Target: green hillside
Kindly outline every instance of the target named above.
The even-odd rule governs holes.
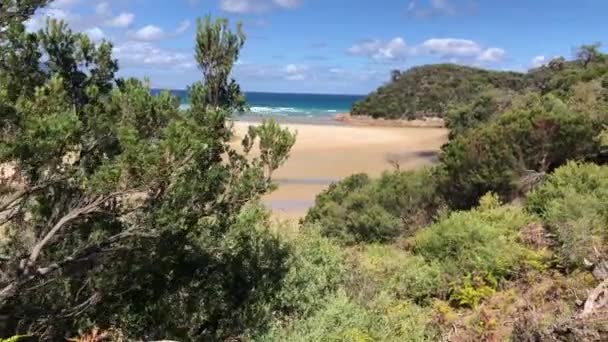
[[[397,72],[393,73],[391,82],[382,86],[367,97],[354,105],[352,109],[352,115],[369,115],[374,117],[393,118],[414,118],[424,116],[444,116],[451,105],[470,102],[482,90],[489,87],[517,91],[521,90],[528,85],[528,78],[526,74],[513,72],[500,72],[450,64],[440,64],[416,67],[402,73]]]

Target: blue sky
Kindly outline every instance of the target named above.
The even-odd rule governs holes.
[[[115,43],[114,54],[121,64],[121,76],[149,77],[154,87],[183,89],[201,77],[192,57],[196,18],[209,14],[227,17],[233,22],[242,21],[248,38],[233,75],[246,91],[257,91],[361,94],[369,92],[387,80],[390,69],[404,69],[421,64],[451,62],[494,69],[523,71],[546,62],[556,56],[570,57],[574,47],[584,43],[605,41],[608,36],[606,21],[608,1],[602,0],[323,0],[57,0],[28,23],[30,30],[40,28],[46,15],[64,19],[76,30],[87,32],[93,40],[108,39]]]

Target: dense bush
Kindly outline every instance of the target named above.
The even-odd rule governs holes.
[[[424,341],[432,341],[436,339],[435,333],[431,327],[431,317],[427,311],[407,302],[395,300],[391,298],[380,298],[368,307],[354,302],[343,292],[339,292],[327,299],[322,308],[306,319],[293,322],[285,326],[277,326],[266,335],[256,340],[269,342],[282,341],[290,342],[307,341],[409,341],[415,342]]]
[[[379,293],[386,293],[400,300],[409,300],[421,305],[429,305],[433,297],[441,297],[446,291],[447,283],[440,265],[435,262],[427,262],[422,256],[417,256],[393,246],[379,245],[364,246],[355,256],[352,268],[349,273],[353,276],[348,285],[351,293],[355,296],[362,298],[367,298]]]
[[[290,318],[307,316],[325,304],[326,299],[334,294],[342,284],[345,276],[345,259],[344,252],[330,240],[321,236],[315,228],[310,228],[289,242],[293,250],[288,262],[289,270],[282,282],[281,290],[277,297],[278,307],[282,314],[290,316]]]
[[[450,132],[450,140],[454,138],[493,119],[497,117],[505,110],[509,107],[515,95],[511,91],[498,89],[490,89],[482,93],[470,103],[459,105],[449,110],[446,119],[446,126]]]
[[[525,268],[528,261],[535,256],[519,242],[519,233],[522,228],[533,221],[533,218],[517,207],[509,206],[499,206],[499,201],[494,197],[486,197],[482,207],[469,211],[452,213],[446,218],[441,220],[416,234],[412,239],[412,249],[415,254],[422,256],[429,262],[437,262],[448,276],[457,283],[461,283],[465,275],[480,275],[500,280],[512,277]]]
[[[345,243],[349,244],[366,241],[371,242],[378,242],[389,241],[398,234],[400,224],[397,218],[384,209],[369,196],[371,181],[366,175],[354,175],[338,183],[332,185],[317,197],[314,207],[309,210],[304,222],[316,224],[320,227],[322,235],[336,238]]]
[[[558,244],[556,248],[559,261],[566,268],[584,267],[585,261],[595,263],[605,256],[608,250],[608,167],[591,164],[581,164],[572,162],[556,170],[554,174],[548,176],[544,183],[532,192],[528,197],[528,207],[531,211],[539,214],[547,223],[550,230],[555,234]]]
[[[315,205],[306,216],[305,221],[317,224],[321,227],[322,234],[337,238],[345,243],[370,242],[387,242],[400,235],[410,234],[418,227],[427,223],[439,207],[441,202],[436,194],[436,188],[434,174],[429,170],[421,170],[415,172],[409,171],[403,172],[399,171],[386,173],[377,180],[371,181],[366,175],[355,175],[333,185],[317,197]]]
[[[539,96],[532,94],[521,98],[516,101],[512,110],[502,115],[493,122],[479,127],[457,137],[445,146],[440,156],[441,181],[439,189],[452,208],[466,209],[474,205],[483,194],[490,191],[497,193],[508,200],[517,194],[519,178],[531,172],[547,172],[571,159],[582,159],[586,156],[596,154],[599,148],[596,138],[602,129],[600,123],[586,113],[578,113],[571,109],[563,102],[553,96]]]
[[[374,181],[374,185],[371,190],[370,195],[385,209],[394,216],[398,217],[401,221],[403,225],[401,235],[411,235],[416,229],[429,223],[437,211],[443,207],[443,200],[438,196],[437,189],[437,180],[435,176],[434,169],[429,168],[415,171],[402,171],[386,172],[378,179]]]

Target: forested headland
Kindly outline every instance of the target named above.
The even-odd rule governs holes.
[[[392,71],[388,82],[354,105],[351,111],[352,115],[367,115],[375,118],[396,119],[414,119],[426,117],[437,117],[444,118],[460,107],[467,105],[479,98],[480,93],[491,93],[496,100],[505,100],[528,92],[553,93],[565,94],[581,83],[599,79],[605,74],[608,67],[599,48],[600,44],[588,44],[575,49],[574,58],[568,61],[563,57],[556,57],[540,67],[534,68],[525,73],[508,71],[497,71],[452,64],[439,64],[418,66],[405,71],[397,70]]]
[[[95,42],[54,19],[38,32],[27,32],[23,24],[46,0],[0,0],[0,165],[0,337],[10,341],[127,341],[179,340],[186,341],[606,341],[608,335],[608,165],[608,59],[596,45],[582,46],[573,61],[558,59],[526,75],[484,71],[454,66],[423,67],[395,76],[395,85],[404,79],[411,94],[385,96],[377,104],[414,106],[412,113],[445,112],[451,136],[433,167],[415,171],[393,170],[376,179],[360,173],[328,187],[301,223],[276,223],[258,200],[276,187],[272,173],[286,161],[298,136],[270,120],[250,129],[236,149],[231,121],[246,105],[239,86],[229,75],[247,38],[239,25],[206,16],[198,22],[194,53],[202,79],[189,87],[191,106],[183,111],[168,92],[152,95],[146,80],[118,78],[110,41]],[[409,82],[409,73],[432,77],[427,83]],[[409,115],[406,107],[385,112]]]

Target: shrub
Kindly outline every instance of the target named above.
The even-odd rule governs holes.
[[[517,194],[519,177],[531,171],[542,172],[550,171],[570,160],[582,159],[597,152],[599,148],[596,138],[601,130],[601,126],[590,115],[573,111],[558,99],[552,96],[541,96],[532,94],[518,99],[510,112],[503,114],[493,122],[468,131],[448,143],[439,158],[441,162],[439,188],[451,207],[458,209],[467,209],[475,205],[482,195],[490,191],[497,193],[506,199],[511,199]]]
[[[334,184],[327,190],[322,193],[317,197],[315,206],[311,209],[305,218],[305,222],[316,224],[320,227],[322,235],[336,238],[340,241],[347,244],[362,242],[386,242],[397,236],[400,226],[399,220],[379,205],[370,194],[370,187],[372,182],[367,175],[359,174],[347,178],[341,182]]]
[[[344,256],[341,250],[327,238],[321,237],[315,228],[306,230],[290,242],[293,247],[289,262],[289,271],[283,280],[282,289],[278,296],[278,307],[285,314],[296,317],[307,316],[324,304],[326,300],[336,292],[344,277]]]
[[[421,256],[432,262],[438,262],[449,277],[457,283],[461,283],[462,277],[471,274],[486,274],[499,280],[510,277],[524,267],[530,254],[526,248],[518,242],[519,229],[532,221],[531,217],[518,208],[511,206],[498,206],[490,205],[489,207],[476,209],[466,212],[456,212],[416,234],[412,240],[414,253]]]
[[[506,90],[496,89],[490,89],[484,92],[470,103],[458,106],[449,111],[446,120],[446,126],[450,131],[450,140],[464,133],[469,130],[477,127],[495,118],[505,110],[511,103],[514,93]]]
[[[512,147],[505,138],[504,131],[493,125],[489,125],[472,130],[467,134],[461,135],[444,146],[440,155],[440,165],[438,169],[438,176],[440,180],[439,191],[451,208],[458,209],[467,209],[473,207],[484,194],[491,191],[498,193],[505,197],[511,196],[515,188],[519,170],[518,161],[512,152]]]
[[[278,326],[273,329],[265,336],[258,339],[260,341],[286,341],[373,341],[377,339],[373,334],[373,322],[372,315],[365,308],[350,301],[344,293],[340,291],[337,295],[327,298],[322,308],[312,315],[304,319],[293,321],[285,327]]]
[[[371,193],[381,206],[394,216],[399,217],[402,222],[404,230],[402,234],[412,234],[418,228],[429,223],[439,208],[441,208],[443,203],[437,193],[437,183],[434,170],[429,168],[415,171],[405,171],[385,172],[374,184],[374,188]]]
[[[441,203],[436,194],[435,179],[432,170],[419,170],[421,171],[387,172],[379,180],[371,180],[367,175],[355,175],[333,185],[317,197],[315,205],[309,212],[304,221],[310,223],[318,224],[321,228],[321,233],[325,236],[334,237],[347,244],[363,242],[389,242],[399,235],[410,234],[418,227],[429,222],[431,218]]]
[[[350,341],[354,342],[389,341],[432,341],[434,336],[432,331],[429,327],[429,316],[426,311],[406,302],[395,301],[390,298],[381,298],[369,308],[354,302],[342,291],[328,299],[323,307],[313,315],[305,319],[291,322],[286,326],[276,325],[270,332],[256,340],[266,342],[283,341],[287,342],[312,341]]]
[[[356,284],[351,284],[354,289],[361,283],[374,283],[374,292],[384,292],[400,300],[409,300],[421,305],[429,305],[433,297],[438,295],[446,286],[440,266],[436,263],[429,263],[419,256],[415,256],[391,246],[371,245],[366,247],[358,254],[356,269],[351,272],[358,273],[365,279],[355,279]]]
[[[315,206],[309,210],[306,217],[306,221],[315,221],[323,218],[326,214],[324,210],[326,205],[334,202],[340,204],[353,192],[360,190],[371,183],[371,180],[367,174],[355,174],[337,183],[333,183],[329,188],[318,195],[315,201]]]
[[[582,164],[572,162],[556,170],[554,174],[550,175],[543,184],[536,189],[529,195],[527,205],[529,210],[539,214],[546,222],[550,230],[555,234],[558,243],[557,250],[557,255],[561,264],[568,268],[583,267],[585,259],[593,263],[608,250],[607,246],[608,238],[608,167],[591,164]]]
[[[473,276],[469,275],[464,278],[463,284],[455,290],[451,297],[452,300],[456,301],[458,305],[473,308],[477,307],[482,300],[488,298],[494,294],[497,285],[495,279],[491,276],[484,277],[480,276]]]

